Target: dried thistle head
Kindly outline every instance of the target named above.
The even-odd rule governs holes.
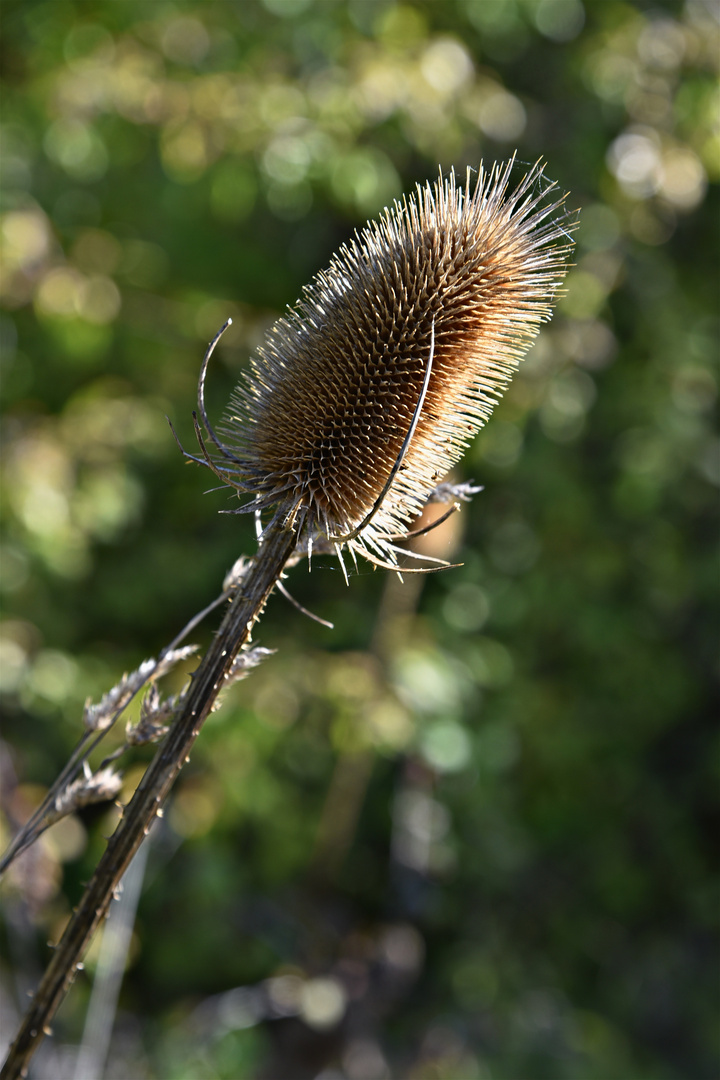
[[[550,317],[552,301],[563,277],[570,248],[568,214],[536,164],[511,192],[509,183],[514,161],[487,171],[481,166],[476,183],[459,186],[453,173],[396,204],[341,249],[305,289],[298,303],[272,327],[235,393],[222,429],[229,445],[215,442],[223,457],[221,475],[240,492],[253,492],[255,505],[295,515],[307,537],[344,544],[374,561],[396,565],[394,544],[485,422],[543,321]]]

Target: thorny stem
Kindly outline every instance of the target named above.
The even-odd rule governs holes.
[[[71,756],[40,805],[12,840],[0,861],[0,875],[1,877],[13,861],[37,840],[47,827],[42,824],[58,795],[78,772],[82,762],[88,758],[92,747],[88,748],[88,743],[95,733],[91,731],[85,731],[81,737]]]
[[[14,837],[0,860],[0,875],[1,877],[14,860],[36,841],[49,826],[54,823],[54,819],[48,820],[48,816],[62,792],[72,781],[133,699],[147,683],[155,678],[164,658],[175,649],[190,632],[212,611],[232,595],[232,590],[228,589],[194,616],[176,636],[160,653],[154,666],[145,679],[117,710],[109,722],[100,731],[86,730],[73,751],[69,760],[54,782],[41,803]],[[100,769],[125,751],[128,746],[123,746],[103,761]]]
[[[106,916],[115,890],[163,804],[221,690],[226,675],[239,650],[249,639],[252,627],[296,546],[297,538],[292,525],[282,519],[276,519],[265,531],[259,552],[234,597],[216,636],[192,678],[192,682],[170,731],[144,775],[104,853],[57,947],[23,1022],[0,1075],[0,1080],[13,1080],[25,1076],[31,1056],[45,1035],[57,1009],[72,981],[86,947],[96,929]]]

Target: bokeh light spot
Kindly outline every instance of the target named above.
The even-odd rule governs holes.
[[[628,195],[638,198],[645,198],[655,193],[661,183],[661,156],[657,138],[654,133],[646,134],[629,132],[619,136],[611,145],[607,155],[608,166]]]
[[[700,159],[687,147],[679,147],[667,151],[663,156],[659,188],[660,194],[676,207],[686,212],[695,208],[703,199],[707,186],[707,177]]]
[[[469,582],[456,585],[450,591],[443,604],[443,614],[447,622],[456,629],[465,632],[478,631],[486,622],[490,612],[490,605],[486,595],[481,587]]]
[[[421,70],[426,81],[441,95],[448,95],[456,93],[472,79],[474,72],[473,62],[469,54],[462,44],[452,39],[444,38],[432,42],[424,52],[421,62]]]
[[[536,26],[541,33],[553,41],[560,43],[569,42],[578,36],[585,23],[585,13],[583,5],[579,0],[541,0],[535,10],[534,15]]]
[[[207,30],[201,21],[192,17],[179,17],[168,23],[161,36],[161,47],[166,57],[179,65],[196,66],[202,62],[208,52],[210,41]]]
[[[47,219],[40,209],[9,211],[2,219],[2,238],[3,242],[2,257],[6,267],[18,266],[25,270],[29,270],[45,259],[50,250],[50,233]]]
[[[57,704],[63,703],[77,685],[78,665],[74,659],[57,650],[45,649],[38,654],[31,667],[27,680],[28,689],[33,693]]]
[[[104,142],[96,131],[86,123],[74,118],[60,118],[52,123],[46,133],[43,144],[47,156],[59,165],[71,176],[79,180],[90,182],[97,180],[105,174],[108,166],[108,155]]]
[[[453,772],[460,771],[468,765],[471,755],[471,745],[469,737],[461,725],[453,721],[440,721],[433,724],[424,732],[421,742],[422,752],[428,763],[441,772]]]
[[[339,981],[331,977],[319,977],[305,981],[301,989],[300,1000],[300,1015],[307,1025],[318,1031],[328,1030],[336,1026],[344,1016],[347,1004],[347,995]]]

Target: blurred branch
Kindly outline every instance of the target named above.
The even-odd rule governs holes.
[[[82,1041],[75,1070],[74,1080],[94,1080],[103,1076],[111,1039],[117,1002],[130,944],[137,906],[142,888],[148,854],[152,836],[140,848],[124,875],[120,886],[121,894],[110,914],[103,933],[93,989],[87,1012]]]

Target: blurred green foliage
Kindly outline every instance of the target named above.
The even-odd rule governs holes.
[[[210,414],[219,417],[244,363],[267,327],[345,238],[394,199],[443,171],[517,155],[521,163],[541,157],[582,215],[567,293],[462,469],[487,488],[434,543],[463,567],[403,585],[364,566],[346,589],[336,566],[295,569],[290,585],[298,599],[337,625],[330,633],[275,597],[255,638],[277,650],[207,723],[154,842],[107,1077],[485,1080],[708,1080],[718,1074],[717,895],[711,852],[717,817],[717,730],[712,724],[717,615],[716,541],[720,447],[712,428],[717,378],[717,184],[720,171],[717,5],[706,3],[551,0],[205,0],[3,0],[1,324],[4,452],[0,674],[5,740],[3,806],[11,829],[57,774],[79,734],[82,703],[159,649],[214,595],[234,558],[255,548],[251,530],[181,457],[164,420],[167,413],[188,445],[198,365],[209,337],[232,315],[208,388]],[[33,983],[112,826],[103,809],[55,827],[4,887],[5,993]],[[91,982],[76,982],[39,1075],[56,1075],[78,1041]]]

